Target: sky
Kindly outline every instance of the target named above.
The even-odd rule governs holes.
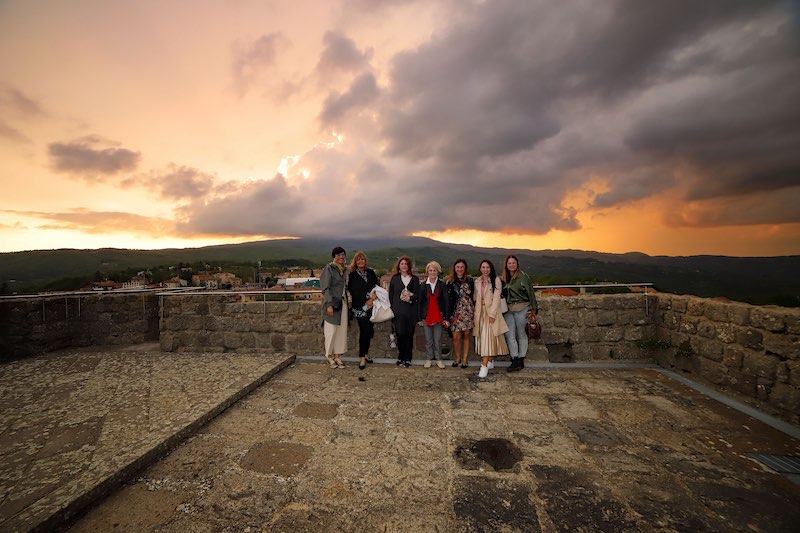
[[[800,254],[800,9],[797,2],[737,0],[229,0],[114,1],[0,0],[0,252],[63,248],[145,248],[190,247],[282,237],[364,237],[414,235],[479,246],[679,255],[775,256]]]

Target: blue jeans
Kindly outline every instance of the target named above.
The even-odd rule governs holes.
[[[432,360],[442,360],[441,343],[443,328],[442,323],[438,323],[432,326],[425,325],[423,326],[426,340],[427,359]]]
[[[527,320],[527,314],[531,307],[528,307],[522,310],[514,312],[510,311],[504,314],[504,319],[510,331],[505,333],[505,337],[510,353],[513,358],[526,356],[528,347],[528,338],[525,328]]]

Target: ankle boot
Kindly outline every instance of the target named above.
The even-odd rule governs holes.
[[[517,358],[513,357],[512,356],[510,365],[507,369],[507,372],[511,372],[515,371],[517,363]]]
[[[517,371],[520,371],[524,369],[524,365],[525,359],[524,357],[520,357],[519,359],[518,357],[518,362]]]

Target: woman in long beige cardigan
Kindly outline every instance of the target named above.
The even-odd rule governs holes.
[[[496,275],[494,265],[488,259],[484,259],[480,265],[481,276],[475,280],[475,321],[474,332],[476,353],[482,357],[482,363],[478,377],[482,379],[487,377],[489,369],[494,367],[493,360],[495,356],[510,354],[504,335],[508,328],[499,309],[501,296],[502,282]]]

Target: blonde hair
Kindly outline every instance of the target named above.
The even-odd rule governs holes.
[[[362,258],[364,259],[365,263],[365,269],[368,265],[367,255],[362,251],[357,251],[354,255],[352,260],[349,266],[349,271],[355,271],[357,268],[357,261]]]
[[[435,261],[430,261],[426,266],[426,267],[425,271],[427,275],[427,272],[430,267],[434,267],[436,269],[438,274],[442,274],[442,269],[440,264],[439,263]]]

